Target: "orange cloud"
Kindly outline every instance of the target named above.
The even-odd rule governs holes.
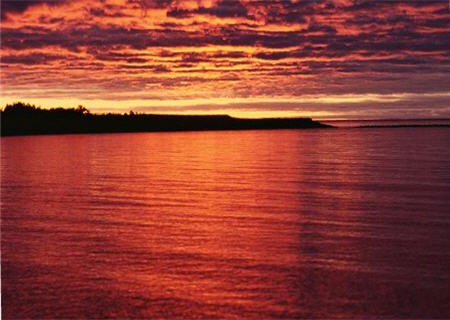
[[[310,95],[321,96],[323,109],[309,112],[336,114],[336,105],[325,97],[339,95],[388,95],[402,93],[426,95],[447,92],[450,43],[448,39],[450,28],[446,1],[418,1],[374,2],[351,0],[337,2],[326,0],[313,1],[191,0],[187,1],[165,0],[118,0],[90,1],[86,0],[56,1],[28,1],[2,2],[2,49],[1,53],[2,101],[24,100],[45,102],[50,106],[60,103],[98,101],[98,109],[143,105],[147,108],[151,103],[164,107],[168,113],[182,101],[203,100],[216,107],[218,99],[225,99],[236,108],[235,99],[255,99],[260,102],[260,114],[275,112],[281,115],[301,112],[292,108],[269,110],[266,102],[294,100]],[[445,115],[447,102],[434,100],[432,107]],[[252,103],[252,114],[257,114],[257,107]],[[425,102],[422,113],[429,113]],[[368,106],[366,110],[373,113],[375,109]],[[214,112],[207,107],[204,112]]]

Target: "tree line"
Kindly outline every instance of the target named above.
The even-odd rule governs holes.
[[[94,114],[81,105],[76,108],[61,108],[45,109],[21,102],[6,105],[1,112],[1,136],[14,135],[47,134],[80,133],[137,132],[168,131],[226,130],[269,129],[285,129],[320,128],[329,127],[309,118],[279,118],[257,119],[243,119],[233,118],[227,115],[209,115],[203,116],[193,115],[138,114],[131,111],[126,114],[109,113],[105,114]]]

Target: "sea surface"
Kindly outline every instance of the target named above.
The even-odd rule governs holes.
[[[1,138],[1,291],[3,319],[108,318],[259,319],[282,318],[450,318],[450,128],[445,128],[339,129],[105,134],[30,136]]]

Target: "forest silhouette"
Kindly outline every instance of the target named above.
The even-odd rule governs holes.
[[[326,128],[331,126],[314,121],[310,118],[276,118],[248,119],[234,118],[227,115],[173,115],[151,114],[138,114],[131,111],[125,114],[110,113],[104,114],[94,114],[81,105],[76,108],[63,108],[43,109],[20,101],[6,106],[1,112],[1,136],[16,135],[49,134],[83,133],[143,132],[174,131],[220,130],[278,129]]]

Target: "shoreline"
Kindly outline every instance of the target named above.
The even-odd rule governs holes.
[[[352,129],[357,128],[361,129],[374,128],[429,128],[433,127],[444,128],[450,127],[450,119],[420,119],[386,120],[382,119],[374,120],[314,120],[308,117],[278,118],[237,118],[227,115],[199,115],[141,114],[132,112],[125,114],[110,113],[106,114],[93,114],[87,109],[81,106],[69,109],[60,108],[52,109],[44,109],[28,104],[19,102],[12,105],[8,105],[1,112],[1,136],[53,135],[68,134],[130,133],[169,132],[261,130],[306,129]]]
[[[382,126],[378,125],[370,126],[337,127],[332,126],[304,128],[256,128],[218,129],[196,129],[174,130],[160,130],[138,131],[100,131],[78,132],[57,132],[35,133],[25,133],[3,134],[0,135],[1,138],[11,137],[34,136],[66,135],[100,134],[115,134],[138,133],[170,133],[193,132],[203,132],[226,131],[242,131],[265,130],[306,130],[315,129],[313,130],[322,129],[337,129],[341,130],[346,129],[386,129],[409,128],[450,128],[450,124],[446,125],[390,125]]]

